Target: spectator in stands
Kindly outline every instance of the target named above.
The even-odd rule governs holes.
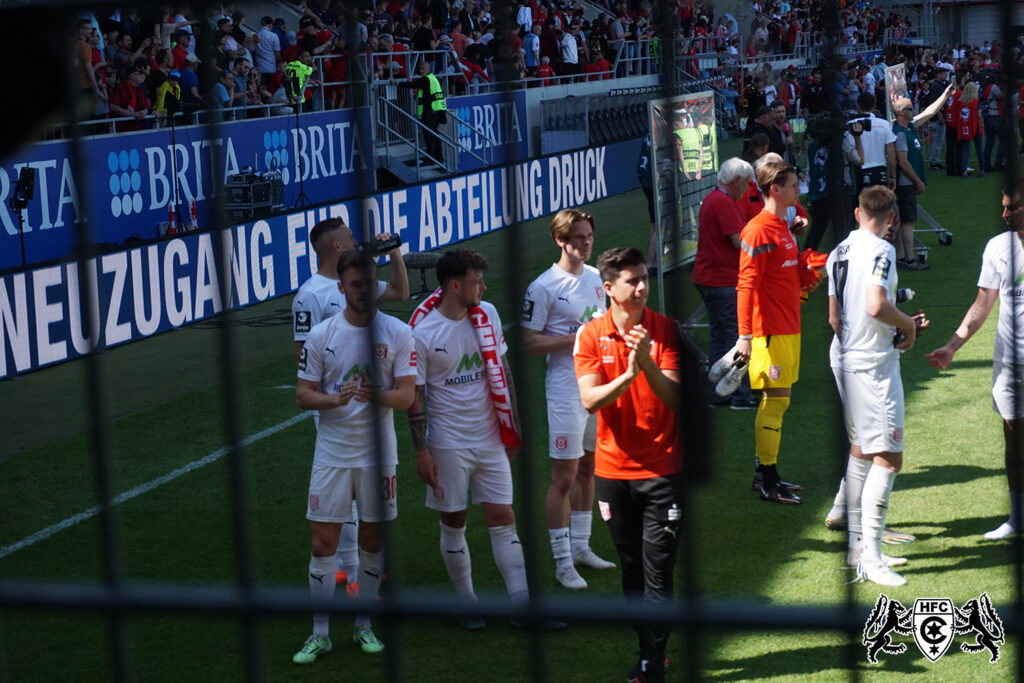
[[[277,60],[281,58],[281,43],[273,28],[273,19],[269,16],[264,16],[261,21],[261,28],[257,35],[258,41],[253,54],[255,65],[261,74],[265,85],[269,85],[269,81],[276,69]]]
[[[461,21],[455,21],[448,33],[448,36],[451,40],[452,47],[460,60],[463,57],[467,46],[470,42],[469,38],[463,33]]]
[[[200,90],[199,79],[197,72],[200,62],[199,58],[194,54],[190,54],[186,56],[185,67],[180,72],[181,76],[180,81],[182,96],[183,111],[187,114],[191,113],[203,107],[205,102]]]
[[[426,14],[423,18],[422,25],[412,33],[411,39],[413,51],[429,51],[437,49],[437,41],[432,26],[433,21],[430,14]]]
[[[599,53],[596,52],[591,54],[590,62],[585,65],[583,71],[588,75],[587,80],[592,82],[604,79],[610,79],[612,74],[603,72],[610,72],[611,67],[610,63]]]
[[[527,32],[523,40],[524,64],[525,69],[528,76],[532,77],[536,75],[537,68],[540,63],[541,52],[540,43],[540,34],[542,30],[542,26],[538,23],[532,25],[531,30]]]
[[[92,95],[99,97],[100,93],[99,85],[96,80],[95,72],[92,66],[92,47],[89,42],[89,38],[93,30],[90,19],[79,19],[77,25],[77,39],[75,43],[75,67],[77,82],[77,87],[80,93],[87,96]]]
[[[147,38],[140,43],[138,48],[133,51],[133,40],[131,34],[127,31],[120,34],[116,51],[114,52],[113,63],[117,71],[120,81],[125,81],[134,62],[141,57],[142,53],[152,45],[152,38]]]
[[[273,23],[272,30],[279,42],[283,50],[286,44],[286,36],[287,32],[286,24],[283,18],[275,18]]]
[[[180,105],[182,97],[182,92],[180,82],[180,73],[173,69],[168,75],[166,80],[158,87],[153,105],[153,112],[157,117],[157,123],[162,124],[163,117],[174,116],[180,111]]]
[[[580,72],[579,63],[579,50],[574,33],[574,31],[578,31],[578,27],[570,27],[566,32],[558,31],[557,34],[559,40],[561,59],[560,75],[565,76],[574,76]]]
[[[536,77],[541,80],[544,86],[549,86],[553,83],[551,79],[556,75],[553,69],[550,65],[550,58],[547,56],[541,56],[541,65],[537,68]]]
[[[784,156],[786,152],[786,143],[781,128],[777,125],[778,117],[776,110],[781,109],[784,118],[785,108],[780,102],[777,108],[774,102],[772,107],[764,106],[757,109],[754,120],[748,121],[745,133],[745,140],[750,139],[759,132],[769,139],[769,151]]]
[[[222,109],[231,107],[235,97],[235,79],[233,70],[225,70],[221,75],[220,79],[214,84],[212,89],[213,103],[216,108]]]
[[[533,16],[532,11],[526,2],[517,2],[516,23],[520,34],[523,35],[531,30],[533,23]]]
[[[233,34],[234,28],[231,18],[223,17],[217,21],[217,30],[225,36],[223,44],[224,50],[230,57],[237,56],[240,47]]]
[[[244,58],[240,58],[235,60],[232,72],[234,80],[234,88],[232,98],[231,106],[244,106],[246,103],[246,95],[248,88],[248,76],[251,66],[248,60]]]
[[[151,68],[146,80],[146,85],[147,93],[155,100],[156,94],[161,86],[166,82],[168,75],[173,69],[173,56],[170,50],[163,48],[156,51],[154,60],[156,65],[155,68]]]
[[[561,49],[559,39],[555,29],[555,23],[554,19],[549,17],[543,24],[540,36],[540,48],[542,57],[547,56],[553,69],[559,65],[561,60]]]
[[[627,23],[626,13],[624,9],[617,9],[615,13],[615,19],[609,24],[607,46],[612,55],[617,61],[623,53],[621,51],[625,44]],[[624,68],[621,64],[615,75],[620,76],[625,74]]]
[[[192,34],[184,30],[179,30],[175,35],[175,39],[176,43],[171,52],[172,56],[172,69],[179,71],[185,68],[186,59],[189,54],[194,54],[194,51],[190,51],[193,38]]]
[[[128,73],[127,80],[118,83],[110,97],[109,105],[111,113],[117,117],[131,117],[134,121],[120,122],[116,125],[117,132],[123,132],[141,130],[143,126],[142,120],[151,112],[151,102],[143,86],[145,72],[137,67],[132,67]]]

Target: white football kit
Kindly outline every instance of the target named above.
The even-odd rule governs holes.
[[[585,264],[583,274],[575,275],[554,264],[533,281],[525,293],[521,315],[522,327],[550,336],[559,336],[576,333],[581,326],[606,312],[606,294],[597,268]],[[583,455],[584,450],[593,451],[596,445],[596,415],[589,415],[583,407],[580,399],[571,348],[547,355],[546,392],[550,456],[557,459],[576,459]]]
[[[417,363],[417,385],[424,385],[427,417],[427,445],[438,467],[438,487],[427,487],[426,507],[443,511],[459,511],[468,507],[467,491],[472,488],[473,502],[512,503],[512,478],[496,412],[491,399],[486,368],[481,355],[477,334],[468,314],[459,320],[451,320],[435,309],[419,321],[413,329]],[[504,357],[507,350],[497,309],[488,302],[481,302],[480,307],[487,315],[493,333],[499,340],[499,354]]]
[[[393,491],[394,468],[397,462],[397,440],[394,427],[393,410],[352,399],[347,405],[320,411],[307,517],[324,521],[349,521],[353,493],[366,496],[374,490],[377,498],[389,488],[379,482],[368,481],[362,491],[356,490],[358,477],[344,480],[346,489],[342,491],[331,490],[330,482],[339,483],[335,475],[324,471],[332,469],[375,469],[380,466],[379,477],[386,477]],[[333,316],[310,331],[300,356],[298,378],[318,383],[323,393],[336,394],[346,382],[360,378],[364,372],[377,389],[391,389],[397,377],[416,376],[413,335],[408,325],[394,317],[378,312],[373,319],[372,328],[352,326],[343,315]],[[393,500],[384,501],[385,511],[389,506],[396,511]],[[372,521],[360,509],[360,517]]]
[[[1005,420],[1024,418],[1024,385],[1021,381],[1024,365],[1024,247],[1014,231],[1006,231],[989,240],[984,251],[978,283],[979,288],[999,290],[999,313],[993,355],[993,408]]]
[[[826,266],[828,276],[828,294],[836,298],[840,314],[840,335],[833,339],[830,349],[830,361],[844,408],[847,430],[851,444],[858,445],[865,454],[903,451],[904,397],[899,365],[899,353],[894,344],[896,328],[879,321],[867,313],[867,295],[870,287],[882,287],[889,302],[894,302],[897,284],[895,248],[889,243],[866,230],[855,230],[830,254]]]

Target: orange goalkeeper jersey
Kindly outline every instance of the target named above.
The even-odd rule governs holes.
[[[756,336],[800,333],[800,288],[798,246],[785,221],[765,209],[749,221],[741,232],[741,246],[737,292],[738,333]]]

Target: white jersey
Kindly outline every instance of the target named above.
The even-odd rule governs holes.
[[[994,347],[994,360],[1006,363],[1024,363],[1024,247],[1014,231],[1006,231],[989,240],[983,254],[981,273],[977,284],[979,288],[999,290],[1000,303],[996,336]]]
[[[606,312],[606,295],[601,278],[596,268],[585,264],[583,274],[575,275],[554,264],[531,283],[525,294],[521,316],[522,327],[550,336],[559,336],[576,333],[582,325]],[[580,400],[571,347],[547,355],[546,395],[549,399]]]
[[[325,394],[338,394],[343,384],[365,372],[378,389],[394,388],[396,378],[417,375],[412,332],[408,325],[397,318],[377,312],[371,327],[355,327],[341,315],[336,315],[314,327],[309,334],[300,356],[298,378],[318,383]],[[369,467],[377,462],[378,438],[382,466],[397,463],[397,443],[392,410],[367,402],[360,402],[353,399],[345,406],[319,411],[314,464],[335,467]]]
[[[860,371],[876,368],[891,359],[900,357],[894,343],[895,327],[881,322],[867,313],[867,294],[870,287],[877,286],[882,287],[888,300],[895,303],[897,283],[895,250],[893,245],[866,230],[854,230],[829,256],[826,266],[828,276],[828,295],[836,297],[840,313],[840,339],[834,339],[830,352],[832,366],[849,371]]]
[[[293,326],[294,341],[305,342],[312,328],[322,321],[344,310],[347,304],[344,296],[339,289],[339,281],[315,272],[298,290],[292,302]],[[387,286],[387,282],[378,282],[377,297],[382,295]]]
[[[504,449],[497,415],[491,399],[486,368],[480,353],[480,344],[469,315],[457,321],[448,318],[435,309],[419,321],[413,329],[417,362],[417,385],[424,385],[427,413],[427,442],[429,447],[454,449],[477,448]],[[500,353],[503,357],[507,350],[497,310],[487,301],[479,305],[488,316],[493,332],[500,340]]]

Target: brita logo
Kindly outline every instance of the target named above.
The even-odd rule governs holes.
[[[264,158],[264,166],[268,169],[281,169],[283,183],[288,184],[290,180],[288,143],[288,136],[286,130],[265,131],[263,136]]]
[[[143,207],[143,198],[141,192],[142,177],[139,170],[140,164],[140,155],[137,149],[131,149],[118,152],[109,152],[107,159],[107,165],[110,172],[109,187],[112,197],[110,206],[112,215],[116,218],[142,212]]]

